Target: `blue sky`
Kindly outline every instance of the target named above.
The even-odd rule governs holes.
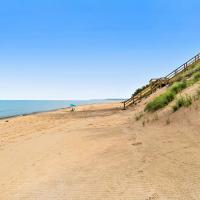
[[[128,97],[139,87],[146,83],[152,78],[163,76],[188,59],[199,52],[200,42],[199,38],[200,32],[199,20],[200,16],[200,0],[148,0],[144,1],[134,0],[28,0],[9,0],[0,2],[0,99],[90,99]]]

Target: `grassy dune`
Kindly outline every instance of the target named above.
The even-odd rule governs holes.
[[[151,101],[147,104],[144,110],[147,112],[154,112],[166,106],[176,98],[176,95],[186,88],[191,86],[199,81],[200,81],[200,65],[198,62],[198,64],[194,66],[183,75],[179,76],[179,81],[176,82],[171,86],[162,94],[156,97]],[[184,105],[188,105],[192,102],[191,101],[189,97],[181,97],[183,98],[179,98],[176,102],[176,106],[172,109],[175,111],[180,107]]]

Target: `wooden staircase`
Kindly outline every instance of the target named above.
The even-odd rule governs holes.
[[[194,64],[199,61],[200,61],[200,54],[198,54],[192,58],[182,65],[176,69],[166,76],[161,78],[155,79],[151,79],[147,87],[135,95],[131,95],[133,96],[129,99],[123,102],[123,109],[125,109],[131,105],[133,105],[139,103],[142,99],[146,98],[153,93],[158,89],[170,84],[171,84],[176,81],[178,76],[182,73],[188,70],[190,66]]]

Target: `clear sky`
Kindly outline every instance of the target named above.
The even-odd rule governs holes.
[[[0,2],[0,99],[90,99],[128,97],[139,87],[146,83],[152,78],[163,76],[188,59],[199,52],[200,42],[200,28],[199,24],[200,14],[199,10],[200,6],[200,0],[106,0],[8,0]]]

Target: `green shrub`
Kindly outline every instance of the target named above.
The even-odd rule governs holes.
[[[186,81],[180,81],[182,82],[178,82],[174,83],[171,87],[170,86],[166,92],[157,97],[146,105],[145,110],[145,111],[149,112],[153,112],[158,110],[164,107],[170,103],[170,102],[174,100],[176,94],[178,93],[187,87],[187,85]]]
[[[186,96],[184,99],[184,104],[183,105],[184,107],[188,107],[192,104],[192,100],[191,96]]]
[[[182,107],[189,107],[192,103],[192,98],[189,96],[185,96],[187,97],[179,97],[176,101],[174,106],[172,106],[173,111],[175,112]]]
[[[145,89],[150,85],[148,84],[142,87],[137,89],[132,96],[135,96]]]
[[[175,93],[169,90],[167,91],[154,99],[154,100],[147,104],[145,108],[145,111],[149,112],[153,112],[158,110],[164,107],[169,104],[169,102],[173,101],[175,97]]]
[[[182,82],[177,82],[172,85],[169,89],[170,91],[176,94],[180,92],[187,87],[187,85],[186,81],[180,81]]]

